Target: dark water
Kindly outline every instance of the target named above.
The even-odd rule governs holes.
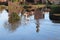
[[[19,23],[11,24],[8,23],[8,14],[4,9],[1,14],[0,12],[0,40],[60,40],[60,24],[56,23],[52,23],[49,19],[49,14],[47,14],[46,12],[45,17],[46,18],[38,20],[34,20],[34,15],[30,16],[30,20],[28,21],[22,18],[25,18],[23,17],[22,17],[20,22]]]

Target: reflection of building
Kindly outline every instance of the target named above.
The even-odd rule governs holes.
[[[36,20],[36,32],[39,32],[40,30],[40,25],[39,20]]]
[[[41,9],[36,9],[34,15],[35,15],[34,18],[36,19],[40,19],[44,18],[44,15],[42,11],[41,13]]]
[[[34,13],[34,17],[36,21],[36,32],[39,32],[40,30],[40,25],[39,20],[43,18],[44,18],[42,13],[41,10],[42,9],[36,9]]]

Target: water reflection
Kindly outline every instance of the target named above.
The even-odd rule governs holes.
[[[39,32],[40,31],[39,27],[40,29],[40,21],[39,23],[40,19],[44,18],[43,17],[43,12],[41,12],[41,9],[36,9],[38,10],[35,10],[34,14],[34,18],[36,21],[36,32]]]
[[[40,25],[39,20],[36,20],[36,32],[39,32],[40,30]]]
[[[15,31],[21,25],[21,23],[23,24],[22,22],[24,22],[24,24],[29,24],[29,22],[31,22],[31,20],[35,20],[36,22],[35,24],[36,24],[36,32],[39,32],[41,30],[39,29],[40,28],[40,23],[39,22],[39,20],[43,18],[43,15],[41,11],[41,9],[38,9],[33,11],[28,11],[26,10],[26,11],[23,11],[23,13],[19,13],[21,14],[20,17],[22,19],[19,21],[15,23],[9,23],[9,22],[7,22],[5,24],[5,28],[8,29],[9,31],[12,31],[12,32]],[[31,19],[33,15],[34,16],[33,19]],[[23,15],[21,16],[21,15]]]
[[[9,30],[11,32],[17,31],[15,30],[21,25],[20,20],[19,22],[13,23],[5,22],[4,24],[4,28]]]
[[[31,15],[27,18],[29,18],[29,22],[28,20],[27,25],[21,25],[24,23],[24,16],[23,18],[24,14],[22,16],[20,21],[15,23],[13,23],[13,24],[8,22],[8,15],[6,11],[2,12],[2,15],[0,15],[0,40],[49,40],[47,39],[54,40],[60,40],[60,24],[54,24],[49,20],[47,20],[49,19],[48,16],[50,14],[46,15],[47,17],[44,19],[40,20],[41,18],[40,14],[42,13],[40,11],[37,15],[36,13],[38,12],[33,13],[35,14],[31,16]],[[23,23],[21,23],[22,21]],[[7,31],[8,29],[8,33]],[[43,15],[42,14],[42,16],[43,16]],[[35,17],[32,17],[33,16]],[[36,32],[35,33],[35,31],[36,31]],[[13,33],[10,33],[11,32]],[[37,32],[39,33],[36,33]],[[46,19],[46,18],[47,18],[47,19]]]
[[[36,32],[39,32],[40,31],[39,27],[40,29],[40,22],[39,24],[40,19],[44,18],[43,17],[43,13],[42,15],[41,9],[36,9],[38,10],[34,10],[28,11],[30,10],[25,10],[21,13],[20,13],[19,17],[20,15],[20,20],[14,23],[11,23],[8,21],[4,23],[4,28],[9,30],[9,31],[13,32],[18,28],[19,28],[22,23],[23,25],[22,21],[23,22],[25,23],[23,24],[29,24],[29,22],[32,22],[30,21],[35,20],[34,22],[36,25]],[[10,17],[8,12],[8,18],[9,16],[8,20],[13,21],[9,19]],[[7,10],[6,10],[7,12],[9,11]],[[33,16],[35,17],[32,17]],[[31,19],[32,18],[34,19]],[[36,23],[35,22],[36,20]]]
[[[21,20],[18,21],[14,23],[11,23],[7,20],[11,20],[8,18],[10,17],[7,11],[5,10],[4,9],[0,15],[0,21],[4,28],[10,30],[8,31],[14,32],[21,24]]]
[[[22,18],[14,13],[15,14],[7,17],[9,17],[7,22],[5,22],[4,27],[10,31],[13,32],[21,25],[21,20],[20,19]]]
[[[42,11],[40,10],[42,9],[36,9],[34,13],[35,19],[40,19],[44,18],[44,15]]]

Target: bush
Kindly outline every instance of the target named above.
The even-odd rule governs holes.
[[[12,23],[14,23],[20,20],[20,18],[17,13],[12,13],[9,18],[9,22]]]
[[[52,14],[60,14],[60,6],[56,5],[51,5],[53,6],[50,6],[51,11],[50,12],[49,17],[51,20],[55,20],[60,19],[60,16],[56,16]]]
[[[57,5],[49,7],[51,8],[51,11],[49,12],[54,13],[60,13],[60,6]]]

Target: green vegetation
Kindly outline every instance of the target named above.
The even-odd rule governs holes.
[[[50,8],[51,10],[49,16],[51,20],[60,20],[60,16],[58,16],[60,14],[60,6],[58,5],[51,5]],[[55,13],[57,16],[54,15]]]
[[[28,6],[26,5],[22,7],[25,9],[31,8],[31,6]]]
[[[60,6],[58,5],[52,5],[50,6],[51,10],[51,13],[60,13]]]
[[[20,19],[20,18],[17,13],[15,13],[13,12],[10,16],[8,21],[11,23],[14,23],[19,21]]]

